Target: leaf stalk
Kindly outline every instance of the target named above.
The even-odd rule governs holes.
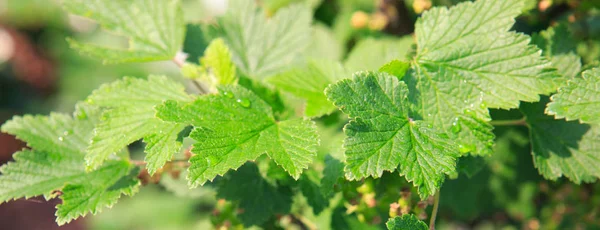
[[[490,121],[490,124],[494,126],[524,126],[527,124],[525,118],[520,118],[522,119],[514,120],[494,120]]]
[[[429,227],[430,230],[435,230],[435,223],[439,207],[440,193],[442,191],[439,191],[435,194],[434,199],[434,204],[430,220]]]

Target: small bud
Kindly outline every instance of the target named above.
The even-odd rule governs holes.
[[[413,10],[418,14],[422,13],[422,12],[431,8],[432,4],[430,0],[414,0],[413,5]]]
[[[378,12],[374,14],[369,22],[369,29],[376,31],[378,31],[382,30],[386,27],[388,23],[388,19],[387,16],[380,12]]]
[[[397,203],[391,203],[390,206],[389,210],[389,214],[390,218],[392,218],[398,216],[399,208],[400,210],[400,205]]]
[[[552,6],[553,3],[552,0],[541,0],[538,4],[538,9],[540,12],[544,12],[545,11]]]
[[[363,196],[363,200],[368,207],[371,208],[375,207],[376,205],[375,193],[368,193]]]
[[[15,49],[15,45],[12,37],[8,31],[1,28],[0,29],[0,63],[4,62],[12,58],[14,54]]]
[[[527,226],[526,229],[535,230],[540,229],[540,224],[538,220],[536,219],[532,219],[527,222]]]
[[[362,11],[358,11],[354,13],[353,14],[351,18],[351,26],[356,29],[358,29],[365,28],[369,22],[370,18],[370,16],[366,13]]]

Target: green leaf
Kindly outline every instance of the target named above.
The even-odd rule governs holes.
[[[93,169],[98,167],[112,154],[121,150],[131,143],[142,138],[147,143],[145,151],[147,152],[146,159],[148,172],[152,174],[172,158],[173,154],[179,151],[181,143],[177,141],[178,134],[187,125],[162,121],[156,117],[154,107],[161,104],[166,100],[187,101],[192,100],[184,91],[184,86],[163,76],[150,76],[146,79],[126,78],[104,86],[94,92],[88,98],[86,102],[110,109],[103,113],[103,118],[96,128],[86,158],[88,168]]]
[[[62,190],[63,194],[61,195],[62,203],[57,206],[56,214],[59,225],[67,223],[80,216],[85,216],[89,212],[95,215],[100,212],[103,207],[111,207],[115,204],[122,194],[131,196],[138,192],[140,182],[137,178],[140,169],[126,162],[122,161],[120,162],[110,163],[98,170],[91,172],[85,179],[76,184],[68,184]]]
[[[410,64],[408,62],[396,60],[392,60],[391,62],[387,63],[379,68],[379,72],[384,72],[390,74],[399,78],[400,79],[402,79],[406,73],[410,68]]]
[[[321,193],[326,197],[332,196],[335,190],[335,186],[340,186],[338,181],[344,177],[344,170],[343,172],[344,165],[342,162],[329,155],[326,155],[325,160],[325,167],[323,171],[323,177],[320,183]]]
[[[403,60],[411,50],[414,42],[413,38],[410,36],[406,36],[401,38],[387,38],[377,39],[369,38],[359,41],[349,54],[344,64],[344,65],[350,72],[363,71],[367,70],[374,71],[379,69],[383,65],[395,59]]]
[[[600,67],[583,72],[580,78],[571,79],[566,86],[559,88],[559,92],[551,97],[552,102],[548,104],[547,111],[546,109],[547,114],[554,115],[557,119],[564,118],[567,120],[574,120],[578,119],[582,122],[600,124]]]
[[[565,176],[575,183],[590,182],[600,177],[600,127],[597,125],[582,124],[575,121],[556,120],[551,116],[543,114],[544,108],[548,101],[547,98],[539,103],[524,103],[521,107],[521,111],[525,114],[530,130],[533,149],[534,165],[544,177],[551,180],[555,180],[562,176]]]
[[[316,154],[316,148],[319,142],[315,124],[308,119],[296,119],[281,121],[276,121],[270,107],[256,95],[243,87],[235,86],[222,86],[219,94],[203,95],[193,102],[187,104],[168,101],[157,108],[159,118],[168,121],[191,124],[196,127],[189,136],[198,142],[193,146],[192,152],[196,154],[191,158],[188,178],[192,187],[203,184],[217,176],[225,174],[230,169],[235,169],[243,165],[246,161],[253,160],[265,153],[293,177],[298,180],[303,169],[307,168]]]
[[[310,8],[311,9],[316,9],[320,5],[323,0],[264,0],[259,3],[265,8],[266,13],[270,15],[274,12],[275,12],[281,8],[287,6],[291,4],[303,4]]]
[[[204,68],[208,70],[211,77],[210,81],[212,85],[220,85],[233,84],[237,82],[237,78],[235,65],[231,62],[231,55],[229,50],[222,39],[214,39],[210,44],[205,51],[204,56],[200,60],[200,62]]]
[[[305,115],[307,116],[316,117],[331,113],[336,109],[327,99],[323,92],[327,86],[350,76],[343,66],[334,61],[322,59],[318,60],[310,60],[306,66],[298,67],[286,72],[277,75],[267,80],[279,89],[286,91],[302,99],[306,100]]]
[[[459,153],[455,145],[447,137],[431,127],[428,123],[411,117],[411,105],[407,98],[409,93],[406,85],[395,77],[385,73],[367,72],[358,72],[352,80],[343,80],[327,88],[326,95],[334,104],[350,117],[351,121],[344,128],[347,137],[344,142],[346,161],[345,171],[347,179],[356,180],[369,176],[380,177],[384,171],[392,171],[397,170],[417,187],[421,198],[425,198],[429,195],[433,195],[441,185],[445,175],[454,171]]]
[[[317,215],[327,208],[329,205],[329,199],[321,193],[320,186],[319,182],[314,179],[308,174],[304,173],[300,178],[299,183],[300,189],[304,197],[306,198],[307,202],[312,208],[314,214]]]
[[[535,44],[543,50],[543,55],[552,62],[552,66],[556,68],[559,74],[569,79],[576,77],[581,70],[582,65],[581,63],[581,59],[576,53],[576,42],[566,24],[562,23],[555,27],[551,27],[546,30],[532,36],[532,43]]]
[[[324,25],[319,23],[312,26],[312,40],[310,44],[306,50],[305,55],[310,58],[319,59],[326,59],[334,61],[341,61],[343,55],[345,50],[342,44],[336,38],[331,29]]]
[[[285,101],[284,103],[285,98],[281,95],[280,91],[273,87],[268,85],[262,81],[252,79],[247,77],[241,76],[239,80],[239,85],[249,90],[265,102],[270,106],[276,119],[280,120],[289,116],[295,114],[294,108],[290,106],[286,106]]]
[[[265,12],[256,6],[255,1],[239,0],[230,0],[227,14],[218,18],[215,25],[208,28],[207,35],[212,38],[221,37],[232,51],[234,62],[242,73],[257,79],[262,79],[277,73],[287,68],[305,49],[310,43],[311,10],[300,4],[280,9],[271,19],[266,18]]]
[[[85,54],[101,59],[106,63],[136,62],[143,61],[172,60],[183,43],[185,28],[182,11],[178,0],[163,0],[159,1],[147,0],[70,0],[62,1],[65,9],[71,13],[97,21],[105,29],[109,32],[128,38],[129,42],[128,49],[111,48],[79,42],[68,38],[71,47]]]
[[[473,177],[474,176],[481,171],[486,164],[485,160],[483,157],[473,156],[464,156],[460,158],[457,164],[457,171],[461,173],[463,173],[469,178]]]
[[[387,221],[389,222],[386,222],[387,229],[392,230],[427,230],[429,229],[427,225],[422,221],[418,219],[415,215],[410,214],[406,214],[399,217],[392,218]]]
[[[281,187],[277,187],[271,184],[261,176],[255,164],[245,164],[235,171],[231,171],[224,176],[218,183],[217,192],[217,197],[239,202],[238,207],[243,210],[238,216],[246,226],[259,225],[265,222],[275,214],[285,214],[289,212],[292,203],[291,192]]]
[[[61,225],[89,212],[96,213],[103,207],[113,205],[121,194],[132,195],[137,191],[139,183],[135,176],[128,176],[134,166],[125,161],[111,160],[94,171],[86,172],[84,165],[85,150],[91,138],[94,126],[98,121],[99,113],[96,109],[80,104],[74,118],[61,114],[52,114],[48,116],[31,116],[15,117],[2,126],[2,131],[16,136],[27,143],[32,150],[24,150],[13,155],[14,161],[3,165],[0,169],[0,201],[4,202],[22,197],[27,198],[40,195],[50,198],[56,196],[55,191],[62,190],[63,204],[58,206],[57,215],[57,222]]]
[[[520,101],[538,101],[540,94],[552,92],[556,89],[555,83],[556,73],[548,68],[550,63],[540,56],[540,50],[529,44],[529,37],[523,34],[508,31],[514,23],[514,18],[520,14],[522,7],[522,0],[497,1],[493,0],[480,0],[475,2],[463,2],[451,8],[435,8],[424,13],[416,24],[417,49],[412,70],[404,77],[411,92],[411,98],[419,109],[420,115],[434,126],[446,131],[449,136],[460,140],[461,152],[479,155],[488,155],[492,153],[493,139],[492,126],[486,123],[490,120],[487,108],[501,108],[506,109],[518,107]]]

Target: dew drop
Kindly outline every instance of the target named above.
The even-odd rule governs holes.
[[[452,124],[451,131],[454,133],[459,133],[461,130],[461,126],[458,121],[458,119],[455,119],[453,123]]]
[[[244,98],[240,99],[237,99],[237,101],[242,107],[249,108],[250,106],[250,101],[248,99]]]
[[[62,137],[58,137],[58,140],[62,142],[63,140],[64,142],[64,138],[61,136]]]
[[[487,107],[488,106],[484,103],[481,103],[480,106],[481,109],[486,109]]]
[[[474,112],[473,111],[469,109],[465,109],[463,112],[465,113],[463,114],[470,115],[474,115]]]
[[[222,94],[228,98],[233,98],[233,94],[229,92],[225,92]]]

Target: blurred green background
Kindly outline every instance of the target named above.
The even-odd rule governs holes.
[[[51,111],[71,112],[76,102],[83,99],[101,84],[126,76],[144,77],[151,73],[181,78],[178,68],[171,62],[157,62],[142,64],[103,65],[100,61],[79,55],[68,47],[65,37],[102,44],[127,45],[125,40],[102,32],[93,21],[66,14],[55,0],[0,0],[0,124],[18,114],[46,114]],[[533,166],[528,139],[528,131],[523,127],[502,127],[495,130],[497,140],[496,153],[490,158],[475,160],[486,165],[472,177],[461,175],[446,181],[442,189],[438,229],[600,229],[600,183],[576,185],[562,179],[555,182],[545,181]],[[416,20],[423,11],[435,6],[451,6],[461,0],[260,0],[259,3],[271,13],[282,7],[295,2],[305,2],[313,7],[315,25],[313,49],[333,60],[344,60],[345,65],[355,70],[366,69],[379,66],[410,51],[411,38]],[[188,190],[184,181],[167,176],[153,179],[137,196],[124,198],[112,208],[64,226],[60,229],[209,229],[230,211],[227,203],[217,200],[211,188]],[[600,0],[525,0],[527,4],[514,29],[531,35],[558,23],[566,24],[574,34],[577,42],[577,52],[585,66],[594,64],[600,55]],[[54,221],[54,201],[45,202],[41,197],[26,201],[20,200],[0,205],[0,229],[58,229]],[[207,45],[198,24],[208,22],[224,10],[220,0],[183,0],[187,30],[184,52],[190,54],[188,60],[195,62]],[[25,146],[10,136],[0,133],[0,159],[2,163],[9,161],[12,153]],[[519,117],[519,111],[493,111],[491,116],[504,119]],[[375,223],[377,217],[364,212],[362,222]],[[364,225],[345,220],[346,228],[364,228]],[[383,211],[389,208],[389,203],[381,202]],[[324,221],[335,222],[336,214],[333,218]],[[393,194],[393,200],[401,194]],[[375,46],[380,50],[372,53]],[[328,210],[329,215],[337,210]],[[384,196],[377,199],[388,199]]]

